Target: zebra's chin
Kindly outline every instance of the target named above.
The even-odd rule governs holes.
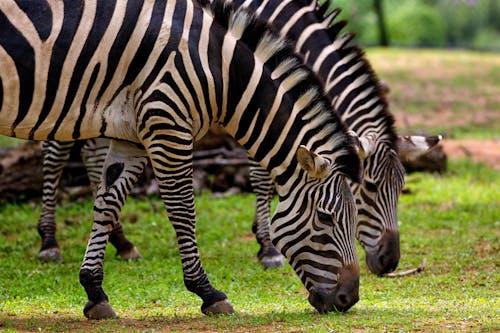
[[[311,289],[309,294],[308,301],[319,313],[324,314],[328,312],[346,312],[355,304],[359,301],[359,266],[349,265],[348,267],[344,267],[339,275],[339,279],[337,285],[334,289],[321,287]]]

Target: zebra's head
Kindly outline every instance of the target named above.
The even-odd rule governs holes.
[[[356,208],[345,174],[336,167],[336,163],[301,146],[296,155],[299,166],[298,176],[291,187],[289,192],[284,195],[280,194],[280,199],[271,223],[271,239],[276,248],[285,256],[302,281],[309,293],[309,302],[321,313],[332,311],[346,311],[359,300],[359,264],[356,252],[354,235]]]
[[[425,152],[439,142],[441,136],[423,137],[418,136],[406,137],[399,137],[395,146],[390,140],[386,140],[367,135],[359,138],[360,155],[363,162],[363,175],[361,184],[353,184],[353,191],[358,211],[358,219],[356,225],[356,237],[366,251],[366,264],[373,273],[380,275],[393,271],[397,267],[400,257],[400,245],[397,212],[398,199],[404,185],[404,169],[400,159],[403,155],[406,159],[410,156],[414,157]]]

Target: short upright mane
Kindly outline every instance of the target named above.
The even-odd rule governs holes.
[[[347,133],[347,129],[342,122],[336,112],[331,112],[330,102],[325,96],[324,89],[316,75],[310,68],[305,65],[302,58],[295,53],[291,45],[285,40],[279,37],[267,23],[259,19],[248,10],[242,7],[236,8],[231,4],[222,0],[217,0],[205,6],[212,12],[215,21],[236,37],[251,50],[255,53],[256,57],[266,64],[266,69],[273,73],[273,79],[278,79],[282,81],[286,79],[291,79],[292,83],[288,92],[296,100],[306,95],[309,100],[310,110],[309,114],[312,118],[313,113],[321,116],[325,123],[335,127],[328,131],[334,133],[334,149],[339,152],[339,157],[335,160],[337,169],[346,174],[354,181],[360,181],[360,162],[351,138]]]

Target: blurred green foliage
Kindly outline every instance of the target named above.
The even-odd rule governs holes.
[[[411,46],[468,48],[479,50],[500,51],[500,1],[496,0],[382,0],[389,40],[391,46]],[[376,45],[380,42],[377,26],[378,18],[374,9],[375,0],[329,0],[332,8],[338,7],[342,8],[341,18],[350,21],[347,30],[356,33],[357,41],[364,45]]]

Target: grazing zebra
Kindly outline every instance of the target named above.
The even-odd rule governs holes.
[[[358,214],[356,229],[356,236],[366,252],[366,262],[371,272],[381,274],[395,270],[400,257],[399,234],[397,219],[397,202],[404,183],[404,169],[398,157],[425,152],[439,141],[438,136],[426,137],[417,136],[407,137],[397,137],[394,127],[394,120],[388,109],[383,88],[360,48],[351,45],[352,34],[341,34],[346,22],[342,21],[335,22],[336,15],[341,11],[337,8],[326,15],[330,2],[326,1],[319,8],[316,1],[272,0],[228,0],[233,6],[249,8],[262,20],[268,21],[280,35],[294,42],[295,50],[315,72],[324,85],[333,110],[337,111],[345,125],[358,135],[364,167],[362,184],[352,183],[352,190],[357,204]],[[270,203],[274,190],[273,184],[268,172],[255,162],[250,167],[250,178],[256,197],[256,207],[253,227],[257,240],[261,246],[258,256],[262,264],[266,267],[282,266],[282,257],[272,244],[269,237]]]
[[[71,150],[76,142],[43,141],[41,145],[41,149],[43,160],[43,176],[42,211],[38,223],[38,231],[42,241],[41,248],[37,256],[42,260],[47,262],[52,261],[58,262],[62,261],[61,253],[55,235],[56,230],[55,215],[57,199],[56,193],[62,173],[64,167],[69,159]],[[81,150],[82,158],[86,166],[88,176],[94,191],[96,190],[99,183],[104,161],[109,148],[109,139],[103,138],[86,140]],[[114,245],[117,250],[117,255],[124,259],[138,259],[142,257],[136,247],[125,236],[121,224],[117,221],[110,236],[110,242]]]
[[[344,22],[332,23],[339,10],[333,11],[330,16],[324,18],[326,5],[318,9],[315,1],[267,0],[229,0],[233,6],[249,7],[262,19],[270,22],[282,35],[295,43],[297,52],[303,55],[309,65],[314,68],[318,76],[329,88],[328,92],[333,108],[337,110],[342,118],[360,137],[365,149],[365,162],[368,167],[364,171],[364,182],[360,185],[354,184],[352,189],[356,195],[359,215],[357,222],[357,237],[366,251],[366,259],[369,269],[376,274],[382,274],[396,269],[399,259],[399,233],[397,223],[397,202],[403,181],[402,167],[396,156],[399,150],[400,156],[424,152],[438,142],[437,137],[400,137],[396,140],[392,117],[389,112],[383,94],[384,86],[379,84],[368,62],[358,48],[350,46],[351,36],[341,34]],[[268,172],[260,167],[259,163],[253,162],[250,172],[250,177],[256,197],[256,206],[253,230],[260,245],[258,257],[265,268],[283,266],[282,257],[272,244],[269,234],[270,212],[270,201],[274,192],[274,186]],[[55,230],[55,221],[44,220],[46,226]],[[106,149],[107,145],[101,140],[101,148]],[[124,238],[123,234],[117,233],[119,238]],[[42,235],[42,244],[47,243]],[[42,245],[41,254],[45,251]],[[51,247],[51,251],[59,250]]]
[[[350,136],[321,93],[322,87],[314,75],[283,41],[274,36],[263,23],[254,19],[244,11],[231,11],[222,6],[215,6],[212,12],[188,0],[126,1],[91,0],[0,2],[0,134],[27,139],[69,141],[100,137],[112,138],[94,205],[94,223],[80,272],[80,280],[89,300],[83,311],[88,318],[99,319],[115,316],[102,287],[104,249],[127,195],[150,158],[169,219],[176,232],[186,288],[201,297],[203,313],[225,313],[234,311],[226,296],[211,285],[201,264],[196,244],[194,200],[192,182],[192,143],[204,135],[212,123],[218,123],[243,146],[270,174],[276,185],[279,202],[271,223],[271,236],[273,243],[287,259],[309,292],[308,300],[319,312],[346,311],[359,300],[359,267],[354,240],[356,206],[347,182],[360,180],[360,161]]]

